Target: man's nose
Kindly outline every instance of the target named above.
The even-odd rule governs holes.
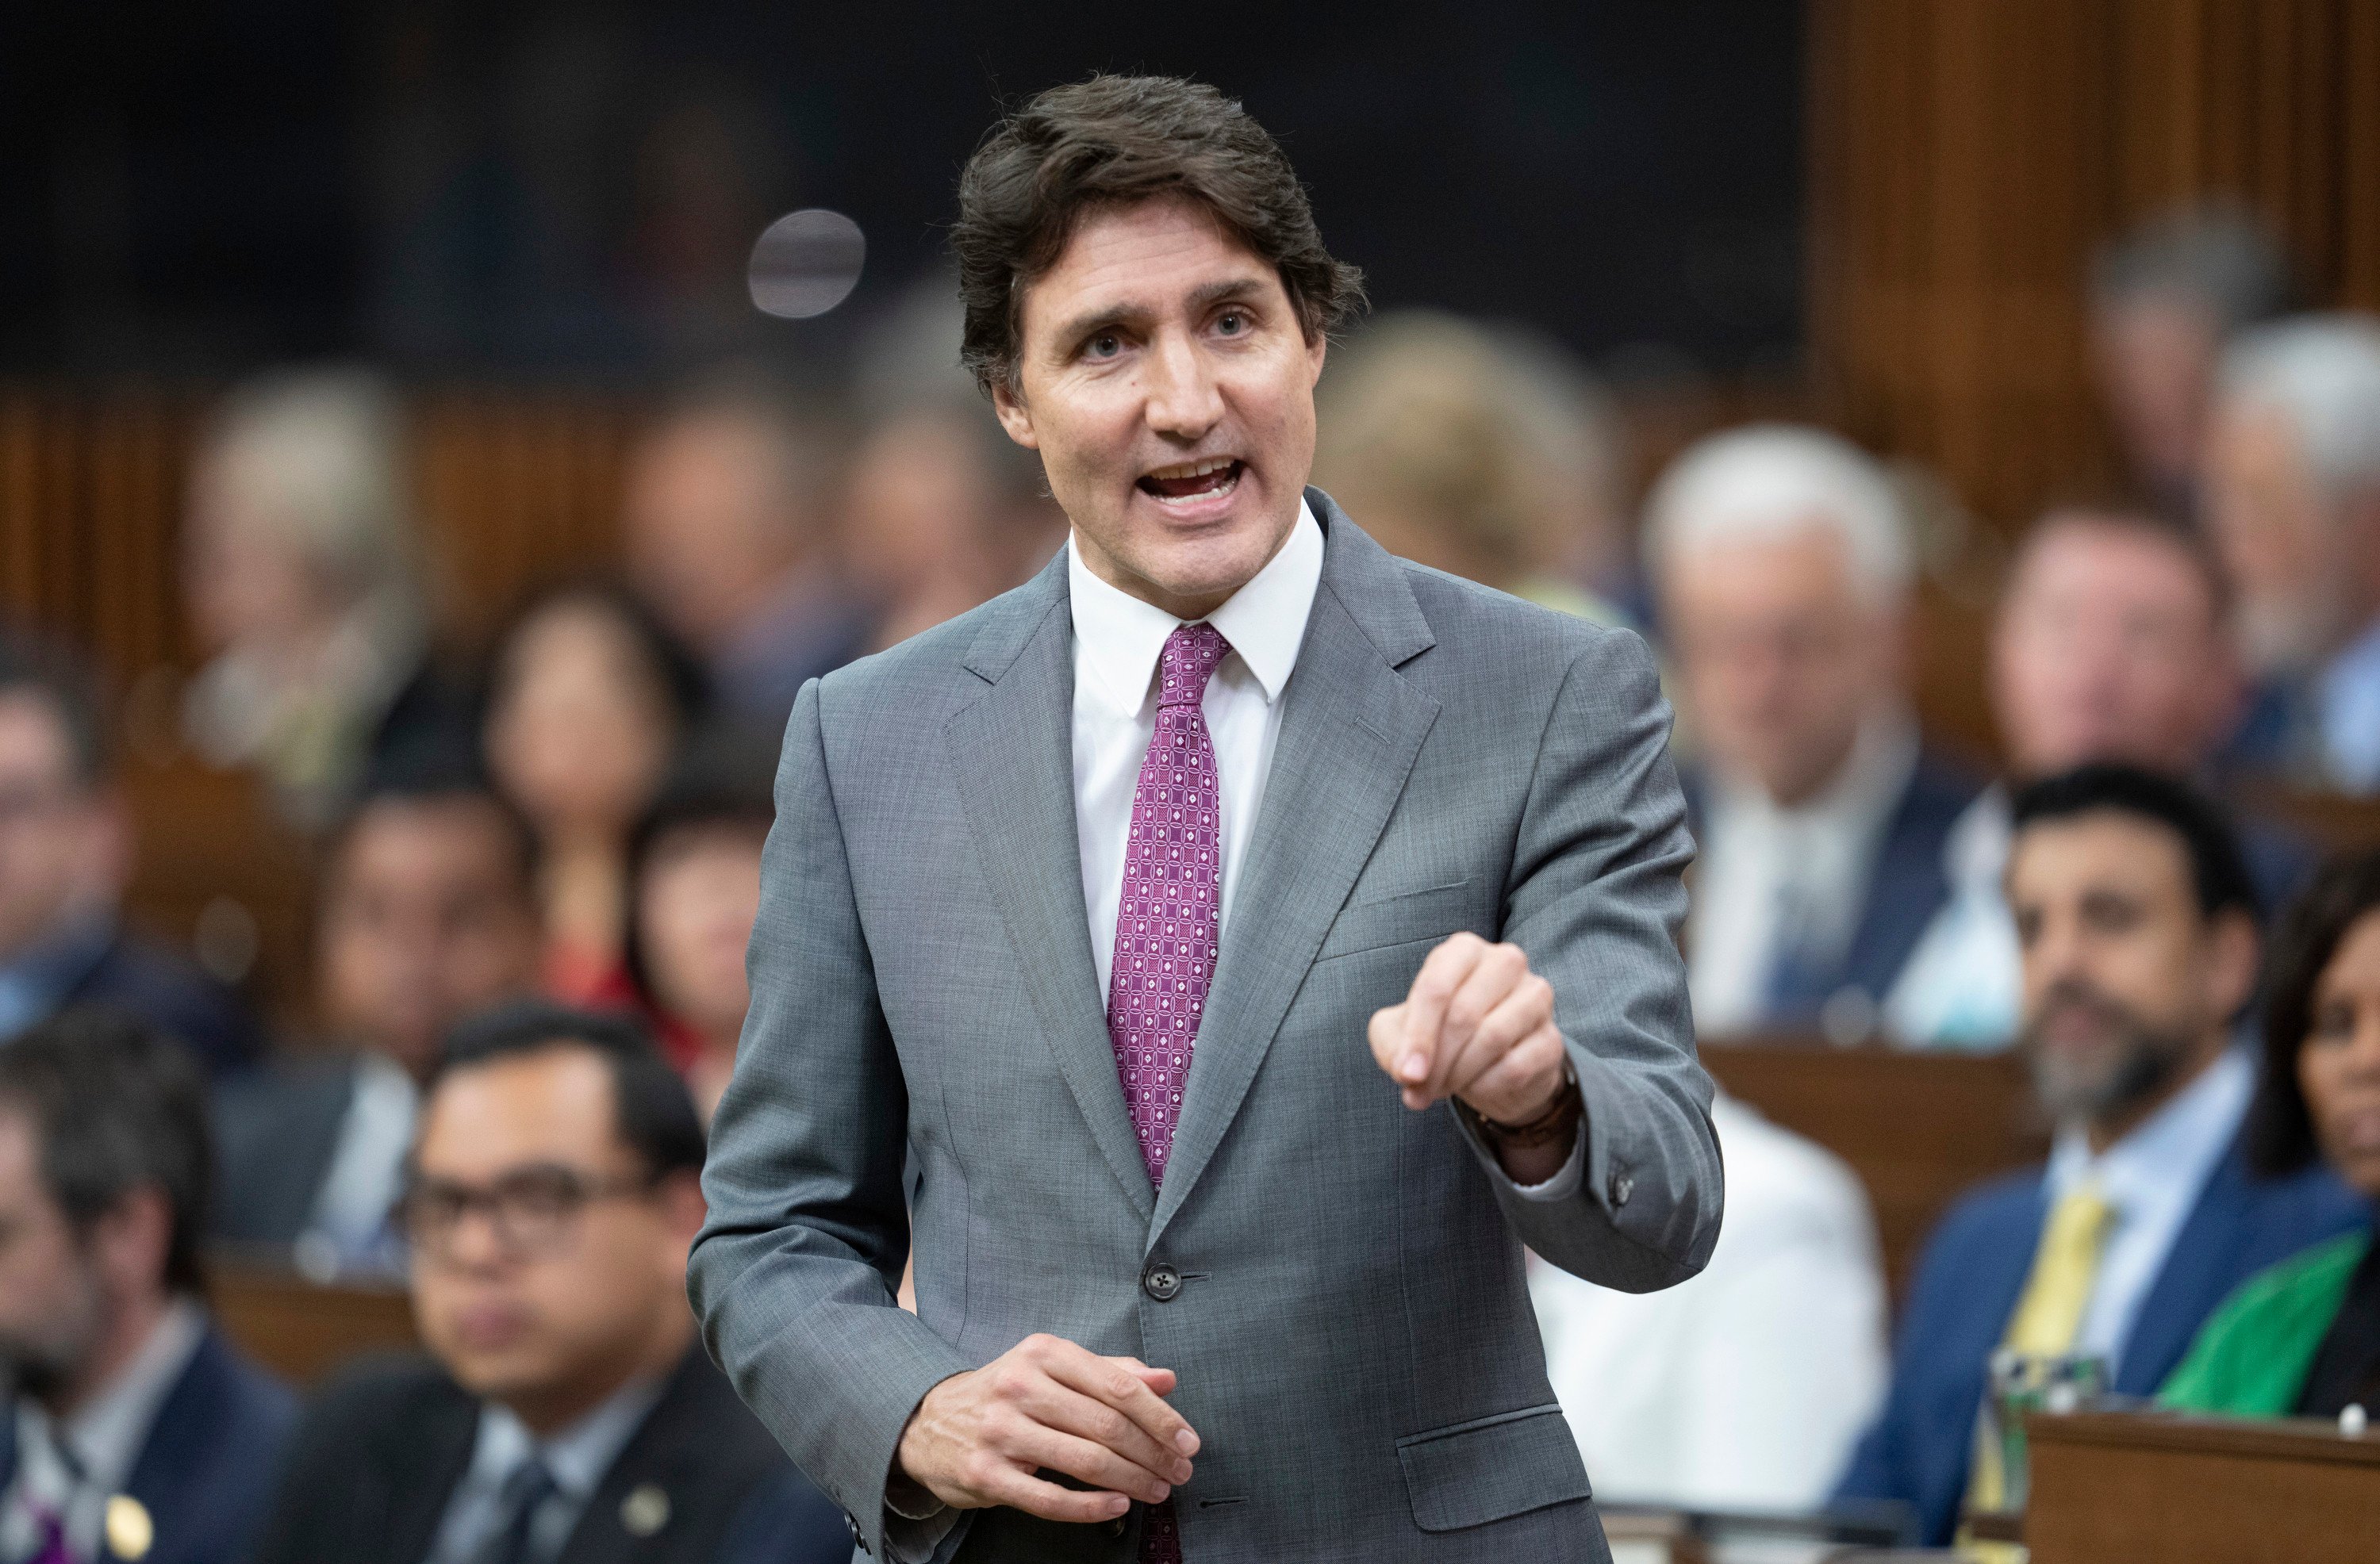
[[[1154,431],[1184,443],[1194,443],[1211,430],[1223,416],[1223,400],[1207,357],[1183,333],[1165,333],[1159,337],[1146,362],[1147,420]]]

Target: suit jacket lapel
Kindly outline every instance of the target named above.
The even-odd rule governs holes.
[[[1353,526],[1321,491],[1308,490],[1307,500],[1325,527],[1327,545],[1322,579],[1284,701],[1280,734],[1196,1045],[1182,1111],[1150,1232],[1151,1246],[1195,1186],[1236,1113],[1318,951],[1392,812],[1439,705],[1407,685],[1395,668],[1436,643],[1394,559]]]
[[[979,636],[965,665],[990,686],[953,719],[946,732],[953,776],[978,849],[978,860],[1006,926],[1045,1040],[1117,1182],[1145,1221],[1155,1200],[1121,1088],[1091,949],[1075,817],[1072,758],[1073,641],[1066,609],[1066,561],[1062,552]]]

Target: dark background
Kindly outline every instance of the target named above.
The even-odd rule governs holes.
[[[1534,8],[1502,1],[1383,6],[1222,4],[1148,17],[1117,6],[387,3],[220,3],[0,6],[0,373],[225,375],[287,358],[363,354],[427,375],[638,379],[723,352],[823,353],[936,264],[956,171],[1001,102],[1100,68],[1194,73],[1241,97],[1290,150],[1333,250],[1366,268],[1376,306],[1428,303],[1538,322],[1622,375],[1791,368],[1802,348],[1803,22],[1791,0]],[[774,215],[808,204],[848,212],[870,237],[868,271],[851,306],[809,325],[767,321],[749,308],[742,272],[753,238]]]

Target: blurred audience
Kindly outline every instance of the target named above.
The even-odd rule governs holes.
[[[2340,313],[2299,317],[2262,327],[2239,338],[2225,356],[2209,459],[2209,521],[2240,591],[2245,651],[2260,685],[2257,703],[2238,744],[2240,759],[2309,787],[2380,794],[2380,317]]]
[[[2253,1160],[2270,1176],[2289,1177],[2319,1158],[2367,1202],[2380,1202],[2380,853],[2367,852],[2329,865],[2288,917],[2276,940],[2259,1092],[2252,1110]],[[2350,1404],[2380,1411],[2380,1262],[2368,1231],[2359,1231],[2305,1250],[2246,1281],[2207,1325],[2159,1396],[2169,1407],[2229,1415],[2335,1417]]]
[[[2259,941],[2253,890],[2233,833],[2217,808],[2180,780],[2137,768],[2102,763],[2038,781],[2015,794],[2007,884],[2022,957],[2022,1045],[2039,1106],[2057,1130],[2048,1165],[1988,1184],[1958,1202],[1929,1239],[1900,1326],[1888,1396],[1837,1491],[1846,1498],[1900,1499],[1915,1507],[1930,1545],[1949,1540],[1964,1497],[1989,1510],[2002,1499],[1989,1446],[1973,1438],[1995,1352],[2037,1361],[2079,1356],[2100,1360],[2114,1391],[2144,1396],[2160,1385],[2213,1307],[2244,1277],[2310,1243],[2365,1223],[2369,1207],[2321,1170],[2270,1182],[2252,1177],[2241,1140],[2256,1065],[2232,1031],[2258,982]]]
[[[1949,896],[1943,848],[1953,823],[1977,790],[1923,752],[1908,697],[1907,619],[1913,567],[1900,503],[1881,467],[1849,443],[1813,429],[1763,425],[1714,435],[1690,448],[1659,480],[1648,501],[1645,554],[1668,630],[1695,754],[1684,778],[1701,848],[1687,928],[1690,982],[1697,1025],[1706,1036],[1819,1028],[1841,1041],[1864,1039],[1925,926]]]
[[[638,828],[632,851],[634,899],[628,964],[666,1055],[686,1078],[698,1110],[707,1124],[732,1073],[749,998],[745,962],[759,908],[762,849],[774,817],[772,784],[777,748],[774,736],[743,729],[716,729],[700,735],[687,749]]]
[[[2171,520],[2193,522],[2202,513],[2207,422],[2217,363],[2231,334],[2287,308],[2290,288],[2286,260],[2267,230],[2245,209],[2215,204],[2173,212],[2123,236],[2102,252],[2094,267],[2090,320],[2094,369],[2133,483]]]
[[[664,410],[630,455],[623,509],[623,544],[630,579],[673,632],[698,652],[722,704],[747,720],[781,729],[801,685],[867,650],[872,626],[868,604],[838,574],[833,527],[830,438],[816,414],[777,385],[753,375],[728,375],[693,385]]]
[[[411,1294],[426,1355],[357,1366],[324,1389],[306,1412],[256,1564],[566,1563],[630,1558],[675,1564],[719,1560],[844,1564],[852,1543],[840,1511],[799,1476],[702,1350],[684,1288],[686,1250],[702,1219],[703,1134],[686,1087],[629,1021],[528,1003],[485,1014],[457,1030],[430,1080],[402,1208],[411,1248]]]
[[[1614,622],[1615,611],[1585,587],[1622,581],[1627,557],[1616,498],[1616,421],[1604,393],[1560,348],[1516,328],[1491,328],[1439,311],[1414,309],[1384,315],[1334,358],[1319,390],[1315,479],[1392,553],[1600,622]]]
[[[441,1038],[465,1016],[534,988],[539,957],[534,847],[525,824],[460,760],[374,777],[326,844],[317,914],[318,1007],[330,1044],[250,1073],[219,1090],[215,1109],[224,1170],[216,1231],[235,1243],[268,1247],[316,1278],[400,1271],[405,1256],[391,1220],[414,1130],[419,1086],[435,1066]]]
[[[634,999],[624,964],[630,832],[659,786],[674,751],[705,707],[702,673],[677,643],[635,598],[601,581],[552,588],[531,598],[498,638],[491,656],[481,738],[497,789],[529,820],[538,839],[544,987],[567,1001],[614,1004]]]
[[[271,1482],[296,1409],[289,1392],[239,1355],[209,1322],[200,1247],[211,1174],[202,1077],[182,1048],[124,1012],[83,1008],[57,1016],[0,1052],[0,1352],[9,1371],[11,1414],[0,1426],[0,1558],[50,1564],[110,1558],[156,1564],[234,1564],[242,1558],[270,1497]]]
[[[2121,508],[2070,508],[2049,512],[2034,527],[2019,552],[1997,616],[1991,643],[1990,696],[2004,740],[2009,776],[2018,783],[2098,760],[2124,761],[2179,777],[2203,777],[2236,720],[2242,697],[2242,674],[2232,634],[2228,586],[2207,544],[2179,524]],[[1953,828],[1946,850],[1953,897],[1935,918],[1886,1002],[1887,1029],[1896,1039],[1924,1046],[1989,1049],[2012,1041],[2018,1024],[2020,961],[2002,886],[2009,844],[2009,785],[1985,788]],[[2278,906],[2313,867],[2312,850],[2286,830],[2251,819],[2242,822],[2241,842],[2264,906]]]
[[[228,992],[193,966],[126,931],[118,906],[131,870],[131,824],[113,783],[106,725],[93,674],[60,651],[0,634],[0,1043],[74,1004],[102,1001],[133,1012],[192,1048],[213,1072],[229,1072],[251,1061],[259,1045],[252,1019]]]
[[[1811,1142],[1770,1123],[1754,1109],[1722,1093],[1711,1112],[1726,1163],[1728,1218],[1707,1267],[1693,1279],[1662,1292],[1633,1295],[1598,1287],[1533,1259],[1529,1281],[1546,1347],[1548,1374],[1601,1498],[1709,1510],[1800,1512],[1818,1508],[1881,1398],[1886,1379],[1886,1298],[1869,1200],[1851,1168]]]
[[[333,818],[388,713],[420,670],[427,638],[402,420],[393,393],[368,373],[340,370],[280,374],[237,389],[225,400],[196,455],[183,536],[184,590],[189,620],[210,661],[187,688],[184,725],[195,747],[214,765],[257,769],[290,818],[312,828]]]
[[[996,535],[1002,528],[1011,471],[996,426],[983,408],[937,401],[914,405],[877,421],[863,439],[852,459],[844,488],[844,540],[854,587],[874,608],[874,622],[864,649],[882,649],[972,608],[1010,586]]]

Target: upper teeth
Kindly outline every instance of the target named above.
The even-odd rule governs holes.
[[[1172,480],[1197,477],[1226,469],[1234,465],[1235,458],[1216,458],[1200,462],[1184,464],[1155,470],[1148,475],[1157,479]]]

